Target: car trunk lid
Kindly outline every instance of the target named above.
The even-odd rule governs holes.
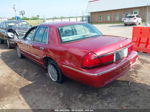
[[[131,43],[130,39],[127,38],[114,36],[105,35],[103,36],[97,37],[93,37],[77,41],[66,43],[65,42],[65,46],[69,46],[69,47],[78,49],[83,50],[89,52],[91,51],[97,54],[97,55],[101,55],[111,52],[118,50],[127,46]]]

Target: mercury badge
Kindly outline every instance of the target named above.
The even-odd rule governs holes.
[[[124,46],[121,44],[118,46],[121,48]]]

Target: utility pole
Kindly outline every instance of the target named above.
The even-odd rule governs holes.
[[[84,10],[82,10],[81,13],[82,17],[82,21],[84,21]]]
[[[15,13],[15,18],[17,16],[16,11],[16,5],[14,3],[13,8],[13,9]]]
[[[147,4],[146,15],[146,26],[150,25],[149,24],[149,0],[147,0]]]

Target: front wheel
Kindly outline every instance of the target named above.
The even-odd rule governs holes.
[[[24,57],[21,52],[18,46],[16,48],[17,55],[20,59]]]
[[[64,81],[64,77],[61,71],[58,66],[54,61],[50,60],[48,62],[47,71],[48,69],[48,74],[52,81],[56,82],[61,83]]]

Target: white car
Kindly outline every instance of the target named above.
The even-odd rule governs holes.
[[[125,26],[130,25],[138,25],[142,23],[142,18],[138,15],[128,15],[128,17],[127,15],[125,19],[124,17],[124,24]]]

